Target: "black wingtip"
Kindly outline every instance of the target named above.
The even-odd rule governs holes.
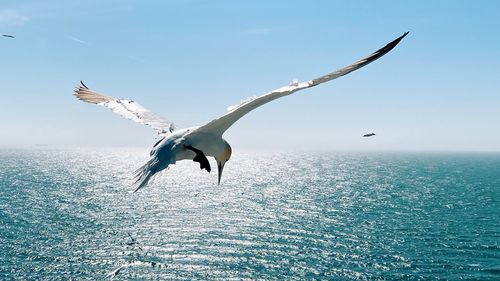
[[[84,82],[80,80],[80,84],[86,89],[90,89],[83,83]]]
[[[409,31],[406,32],[401,36],[396,39],[392,42],[390,43],[394,43],[396,45],[405,37],[409,34]]]
[[[391,49],[397,45],[401,40],[409,34],[409,31],[406,32],[401,36],[397,38],[388,44],[387,45],[386,47],[391,46]]]
[[[382,48],[378,50],[368,57],[367,60],[366,64],[367,64],[379,58],[384,55],[390,51],[396,46],[398,45],[403,38],[409,34],[409,30],[399,37],[395,39]]]

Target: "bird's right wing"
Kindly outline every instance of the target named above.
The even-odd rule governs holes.
[[[197,129],[214,134],[221,135],[233,124],[243,116],[252,110],[280,97],[286,96],[303,89],[309,88],[345,75],[362,67],[376,60],[386,54],[396,46],[408,33],[408,31],[401,36],[392,41],[382,48],[376,51],[370,55],[352,64],[338,70],[325,75],[302,83],[294,82],[289,85],[282,87],[257,97],[250,98],[244,101],[240,104],[229,108],[229,112],[219,118],[216,119]]]
[[[125,118],[151,127],[159,134],[167,134],[173,132],[176,128],[173,123],[162,118],[132,100],[123,99],[119,99],[104,95],[91,90],[82,83],[75,90],[75,96],[79,99],[86,102],[95,104],[109,108],[115,113]]]

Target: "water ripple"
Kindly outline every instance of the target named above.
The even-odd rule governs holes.
[[[293,280],[316,279],[347,280],[398,279],[418,280],[439,279],[470,279],[493,280],[499,278],[500,242],[500,193],[500,154],[324,153],[236,153],[226,167],[222,186],[216,186],[216,175],[199,171],[196,163],[182,162],[163,174],[150,186],[133,195],[131,172],[147,159],[147,149],[107,149],[53,150],[0,150],[0,279],[35,279],[40,280],[101,279],[114,270],[123,267],[117,277],[124,279],[213,280],[227,279],[238,280]]]

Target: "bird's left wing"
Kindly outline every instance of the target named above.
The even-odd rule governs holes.
[[[358,69],[376,60],[384,55],[394,48],[408,33],[408,31],[401,36],[389,43],[385,46],[368,56],[350,65],[328,74],[306,82],[293,82],[289,85],[277,89],[260,96],[248,99],[237,106],[229,108],[229,112],[219,118],[214,120],[199,128],[199,130],[206,131],[215,134],[221,135],[233,124],[243,116],[252,110],[264,104],[281,97],[286,96],[303,89],[313,87],[322,83],[335,79]]]
[[[75,96],[79,99],[86,102],[95,104],[109,108],[115,113],[125,118],[151,127],[159,134],[165,134],[170,133],[176,129],[173,123],[162,118],[145,108],[135,101],[126,99],[119,99],[98,93],[89,89],[82,83],[75,90]]]

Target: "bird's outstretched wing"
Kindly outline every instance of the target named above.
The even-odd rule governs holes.
[[[394,48],[409,32],[404,33],[404,34],[377,51],[366,57],[350,65],[328,74],[306,82],[293,82],[289,85],[277,89],[260,96],[248,99],[236,106],[229,108],[229,112],[219,118],[214,120],[199,128],[201,130],[221,135],[233,124],[243,116],[252,110],[264,104],[281,97],[289,95],[297,91],[315,86],[328,81],[335,79],[358,69],[376,60],[384,55]]]
[[[74,91],[77,98],[86,102],[95,104],[109,108],[115,113],[119,115],[135,122],[150,126],[159,134],[166,134],[170,133],[176,129],[174,124],[171,122],[163,119],[154,113],[145,108],[138,103],[131,100],[113,98],[113,97],[100,94],[89,89],[82,81],[81,84]]]

